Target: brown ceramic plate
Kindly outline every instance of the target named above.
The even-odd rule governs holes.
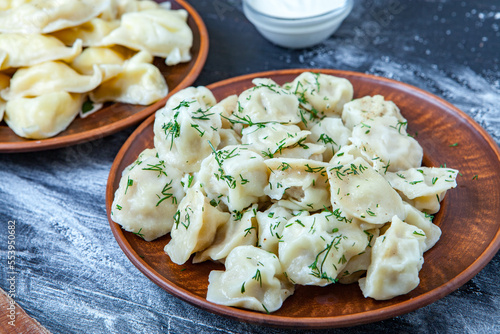
[[[84,118],[77,117],[66,130],[51,138],[39,140],[31,140],[22,138],[16,135],[4,122],[0,122],[0,153],[37,151],[58,148],[96,139],[114,133],[141,121],[165,104],[168,97],[148,106],[114,103],[105,104],[104,108]],[[184,9],[189,13],[188,24],[193,32],[193,45],[191,49],[192,58],[190,62],[180,64],[173,66],[166,66],[163,60],[158,58],[154,60],[154,64],[158,67],[166,79],[170,91],[169,95],[192,84],[198,76],[206,60],[208,52],[208,32],[199,14],[184,0],[171,0],[172,9]]]
[[[442,99],[412,86],[384,78],[358,73],[333,70],[313,70],[350,79],[354,87],[355,97],[380,94],[395,102],[409,122],[409,133],[418,133],[417,139],[425,151],[424,164],[428,166],[439,166],[443,164],[460,170],[462,175],[458,177],[458,187],[448,192],[434,221],[442,229],[443,235],[436,246],[424,254],[425,263],[420,273],[420,283],[418,287],[406,295],[385,301],[378,301],[364,298],[357,284],[347,285],[336,284],[324,287],[297,286],[295,294],[287,299],[279,310],[271,314],[266,314],[217,305],[206,301],[209,272],[214,269],[223,269],[223,266],[208,262],[194,265],[190,263],[180,266],[173,264],[163,250],[170,237],[166,236],[152,242],[147,242],[133,234],[122,230],[109,216],[114,193],[118,186],[122,170],[134,160],[143,149],[153,147],[153,131],[154,115],[147,119],[128,139],[118,154],[110,171],[106,194],[106,204],[110,226],[119,245],[135,266],[156,284],[177,297],[212,312],[244,321],[274,326],[300,328],[319,328],[352,326],[382,320],[406,313],[436,301],[463,285],[482,269],[492,258],[500,247],[500,207],[500,151],[496,144],[485,131],[467,115]],[[258,77],[270,77],[280,84],[290,81],[304,70],[283,70],[246,75],[208,85],[218,100],[230,94],[237,94],[250,87],[252,79]]]

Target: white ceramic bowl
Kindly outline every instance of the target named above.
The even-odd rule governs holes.
[[[344,6],[324,13],[319,15],[301,18],[284,18],[271,16],[255,9],[248,0],[243,0],[243,7],[244,13],[247,18],[265,38],[277,45],[288,48],[303,48],[312,46],[321,42],[333,34],[351,11],[353,6],[353,0],[346,0]]]

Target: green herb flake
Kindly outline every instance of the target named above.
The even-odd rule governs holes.
[[[138,232],[134,232],[132,233],[144,239],[144,234],[141,233],[142,229],[141,227]]]
[[[90,100],[86,100],[83,104],[81,108],[82,114],[84,114],[90,112],[94,107],[93,102]]]
[[[192,184],[194,176],[193,175],[189,175],[188,178],[188,183],[187,187],[190,188]]]
[[[256,272],[256,274],[251,278],[257,281],[258,282],[259,282],[261,288],[262,286],[262,278],[261,273],[259,269],[257,269]]]
[[[128,176],[127,183],[125,191],[125,194],[127,194],[128,189],[131,185],[132,187],[134,183],[133,179],[130,179],[130,176]]]

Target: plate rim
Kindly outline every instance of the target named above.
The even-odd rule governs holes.
[[[492,259],[500,249],[500,227],[497,231],[491,242],[477,258],[464,270],[458,275],[436,288],[421,294],[411,299],[381,308],[358,313],[331,317],[291,317],[269,314],[265,314],[243,309],[220,305],[212,303],[203,298],[196,295],[170,281],[162,276],[136,253],[124,235],[124,230],[111,219],[111,204],[114,197],[113,182],[119,172],[117,169],[124,156],[136,137],[154,122],[155,114],[149,117],[133,132],[120,149],[115,158],[111,167],[106,186],[106,211],[111,230],[118,244],[127,257],[138,270],[157,285],[174,296],[204,310],[236,320],[261,325],[285,328],[316,329],[350,327],[384,320],[405,314],[428,305],[446,296],[466,283],[481,271]],[[360,72],[323,68],[296,68],[290,69],[273,70],[246,74],[224,79],[205,86],[210,89],[226,85],[232,82],[241,81],[259,77],[270,77],[274,75],[297,75],[305,71],[314,72],[321,72],[326,74],[363,77],[378,81],[382,81],[391,86],[404,87],[426,98],[446,106],[463,119],[488,143],[488,147],[496,154],[496,158],[500,163],[500,149],[489,133],[470,116],[447,101],[418,87],[406,83],[375,75]]]
[[[168,95],[156,102],[150,105],[146,106],[138,112],[130,116],[108,124],[82,132],[60,136],[57,135],[53,137],[42,139],[37,139],[15,142],[0,142],[0,153],[18,153],[42,151],[65,147],[99,139],[115,133],[140,122],[144,120],[164,105],[170,96],[194,83],[200,74],[208,57],[209,45],[209,37],[207,28],[199,13],[185,0],[173,0],[189,13],[188,14],[194,21],[200,33],[200,50],[191,70],[187,73],[182,81],[172,90],[169,89]],[[171,0],[159,0],[162,2]]]

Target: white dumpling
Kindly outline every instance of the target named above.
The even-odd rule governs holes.
[[[408,203],[404,203],[406,214],[406,216],[404,220],[407,224],[415,226],[422,230],[426,236],[424,252],[428,250],[434,246],[440,238],[442,233],[440,228],[432,222],[432,216],[423,213]]]
[[[378,170],[374,165],[374,162],[380,161],[378,160],[380,159],[372,160],[366,151],[362,150],[353,144],[349,144],[342,147],[334,154],[329,162],[334,165],[349,164],[355,159],[360,158],[364,159],[368,164]]]
[[[45,0],[31,0],[11,9],[0,12],[0,32],[9,33],[47,33],[82,24],[97,16],[110,6],[110,0],[67,0],[63,1]]]
[[[284,227],[279,249],[279,258],[290,280],[296,284],[324,286],[336,282],[336,277],[340,274],[348,261],[354,256],[364,251],[368,244],[368,238],[358,224],[345,220],[340,220],[332,211],[324,211],[320,213],[308,216],[292,217]]]
[[[60,41],[56,38],[39,34],[0,33],[0,70],[11,68],[24,67],[30,66],[48,61],[62,60],[68,62],[72,60],[82,52],[82,41],[77,39],[71,47],[67,47]]]
[[[145,241],[150,241],[169,233],[174,223],[174,216],[177,211],[178,204],[185,195],[183,188],[180,182],[183,173],[157,157],[155,149],[147,149],[139,155],[138,159],[123,171],[119,186],[115,193],[111,209],[111,218],[125,230],[140,235]]]
[[[81,108],[83,102],[83,98],[82,94],[75,94],[64,92],[51,92],[35,97],[18,98],[7,101],[4,118],[9,127],[19,136],[31,139],[41,139],[51,137],[66,129],[68,126],[78,114]]]
[[[161,7],[165,9],[170,9],[171,5],[170,2],[164,2],[160,4],[152,0],[111,0],[110,6],[106,10],[101,13],[100,18],[107,20],[116,20],[120,19],[123,14],[131,12],[136,12],[146,10],[157,9]]]
[[[45,94],[60,91],[64,91],[70,93],[86,93],[96,88],[102,81],[103,74],[96,64],[92,75],[82,75],[77,72],[68,65],[61,62],[46,62],[26,68],[19,69],[13,76],[10,83],[10,87],[1,91],[1,96],[6,100],[10,100],[25,97],[39,96]]]
[[[4,11],[5,10],[11,9],[19,6],[30,1],[31,0],[5,0],[0,2],[0,10]]]
[[[380,117],[396,117],[399,123],[395,123],[400,127],[406,128],[407,123],[406,119],[402,116],[398,107],[391,101],[385,101],[383,96],[379,95],[374,96],[366,96],[352,101],[345,104],[342,113],[342,119],[346,127],[352,130],[354,126],[355,126],[370,119],[374,119]]]
[[[329,165],[319,161],[302,159],[280,158],[273,158],[275,159],[264,160],[270,171],[269,182],[264,189],[264,193],[272,199],[279,201],[280,205],[295,210],[306,210],[313,211],[322,209],[330,206],[330,197],[328,187],[328,183],[327,170]]]
[[[229,213],[219,211],[218,209],[211,205],[209,201],[198,186],[194,186],[187,191],[185,196],[179,204],[178,211],[174,218],[174,224],[171,231],[171,239],[164,249],[174,263],[181,265],[187,261],[193,253],[204,250],[213,243],[218,228],[229,220]]]
[[[347,262],[345,266],[342,270],[337,277],[339,283],[344,284],[350,284],[358,281],[366,272],[371,262],[371,257],[372,247],[376,239],[379,235],[380,231],[377,227],[376,229],[364,230],[363,231],[366,235],[368,240],[368,244],[364,251],[354,256]],[[362,224],[359,225],[362,227]]]
[[[232,129],[220,128],[218,130],[220,137],[220,141],[218,146],[217,149],[221,149],[227,146],[241,145],[241,137],[236,131]]]
[[[154,65],[147,62],[143,62],[135,61],[135,56],[123,63],[122,70],[116,75],[111,77],[90,93],[90,98],[93,102],[100,103],[111,101],[133,104],[149,105],[165,97],[168,93],[168,89],[166,81],[159,69]]]
[[[311,115],[317,118],[321,118],[328,116],[340,115],[342,111],[344,104],[352,100],[353,94],[353,86],[347,79],[319,73],[305,72],[296,77],[291,83],[283,85],[298,97],[302,107],[309,111]]]
[[[233,124],[228,120],[235,110],[236,110],[238,102],[238,95],[234,94],[227,97],[220,101],[213,107],[213,111],[218,113],[220,115],[222,123],[222,127],[225,129],[234,129],[241,137],[241,132],[242,128],[241,124]]]
[[[391,186],[403,195],[405,199],[418,209],[431,213],[436,213],[440,207],[440,202],[444,197],[446,191],[457,186],[456,179],[459,170],[448,168],[422,167],[418,168],[413,168],[395,173],[387,173],[385,176]]]
[[[260,197],[264,196],[264,188],[268,182],[267,167],[262,157],[241,144],[240,146],[228,146],[220,150],[214,152],[202,161],[198,176],[198,180],[209,198],[222,202],[231,212],[236,211],[241,211],[257,201]]]
[[[210,111],[210,107],[203,101],[204,97],[198,94],[188,95],[181,91],[169,99],[165,107],[157,111],[154,126],[154,142],[160,156],[171,164],[182,170],[189,172],[197,172],[200,168],[201,163],[204,158],[210,155],[220,142],[220,136],[218,130],[221,126],[221,123],[219,115]],[[172,99],[177,100],[177,94],[186,98],[173,107]],[[200,94],[205,91],[201,90]]]
[[[281,307],[285,299],[294,293],[294,285],[289,282],[283,272],[282,266],[276,255],[253,246],[239,246],[231,251],[226,260],[225,265],[225,271],[212,271],[209,276],[209,283],[207,293],[207,300],[214,303],[222,305],[239,307],[268,313],[276,311]]]
[[[323,158],[325,162],[330,161],[334,153],[338,151],[340,148],[349,143],[349,138],[351,135],[351,131],[343,125],[342,120],[338,118],[327,117],[322,120],[311,128],[311,133],[308,140],[314,143],[322,145],[326,147],[325,151],[323,153]]]
[[[327,148],[323,145],[303,142],[302,141],[283,149],[276,157],[283,158],[302,159],[313,160],[321,162],[323,161],[323,154]]]
[[[203,86],[199,86],[197,87],[188,87],[181,90],[171,96],[167,101],[165,107],[170,109],[177,108],[181,103],[185,103],[189,104],[193,103],[192,101],[198,102],[195,104],[196,108],[207,109],[216,106],[217,102],[212,92],[207,88]]]
[[[379,159],[382,166],[382,173],[389,171],[393,172],[421,166],[423,155],[423,149],[415,139],[407,135],[405,128],[399,127],[397,118],[389,116],[367,120],[353,127],[351,142],[370,156],[372,160]]]
[[[363,159],[359,157],[347,164],[341,165],[332,164],[328,170],[328,175],[330,186],[332,207],[340,208],[346,216],[356,218],[370,224],[378,225],[382,225],[390,221],[393,216],[404,217],[405,212],[402,199],[386,180],[378,173]]]
[[[217,230],[213,243],[206,249],[196,254],[193,259],[193,263],[203,262],[210,259],[216,261],[223,261],[234,248],[245,245],[251,245],[255,246],[257,242],[257,233],[258,233],[256,217],[258,204],[254,204],[243,212],[232,213],[230,219]],[[212,206],[215,203],[211,202]]]
[[[361,278],[358,282],[364,296],[373,298],[377,300],[386,300],[401,295],[405,294],[416,288],[419,283],[419,278],[418,274],[424,261],[423,256],[423,250],[425,246],[425,235],[423,231],[414,226],[402,222],[398,217],[394,217],[390,226],[385,233],[377,238],[372,249],[371,263],[368,268],[366,278]]]
[[[303,143],[310,132],[301,130],[297,125],[285,125],[278,123],[265,123],[267,124],[253,125],[245,128],[242,132],[242,143],[246,145],[251,149],[265,157],[272,158],[281,154],[285,148],[292,146],[297,146],[298,143]]]
[[[354,159],[359,158],[363,159],[368,165],[372,167],[378,172],[382,174],[386,173],[387,164],[381,161],[380,157],[372,158],[372,152],[370,152],[363,147],[359,147],[353,144],[349,144],[340,148],[334,155],[330,161],[331,164],[338,165],[349,165]]]
[[[81,40],[84,47],[87,47],[96,45],[113,30],[119,27],[120,23],[119,20],[104,20],[100,18],[94,18],[89,21],[77,26],[70,27],[65,29],[54,32],[51,35],[55,37],[67,45],[72,45],[77,39]]]
[[[115,48],[95,47],[88,47],[70,63],[70,66],[81,74],[86,75],[94,75],[95,65],[102,71],[103,74],[102,83],[116,76],[122,72],[124,63],[128,59],[127,54]]]
[[[231,123],[236,124],[240,123],[251,126],[255,123],[262,123],[273,122],[295,124],[299,123],[301,120],[298,110],[298,100],[292,93],[282,88],[273,81],[269,79],[255,79],[252,81],[255,86],[241,93],[238,98],[238,106],[229,119]]]
[[[166,65],[173,65],[191,60],[190,49],[193,42],[193,35],[191,30],[187,24],[187,19],[188,13],[184,10],[168,10],[159,8],[134,12],[125,13],[121,18],[120,26],[107,35],[97,44],[98,46],[121,45],[134,50],[140,50],[147,51],[153,55],[165,58]]]
[[[287,224],[288,220],[292,218],[292,210],[280,206],[274,203],[273,205],[263,212],[259,211],[256,216],[258,224],[258,246],[263,249],[278,255],[278,246],[282,236],[284,227]]]
[[[10,77],[4,74],[0,73],[0,91],[10,86]],[[6,101],[2,98],[0,96],[0,122],[2,121],[6,107]]]

